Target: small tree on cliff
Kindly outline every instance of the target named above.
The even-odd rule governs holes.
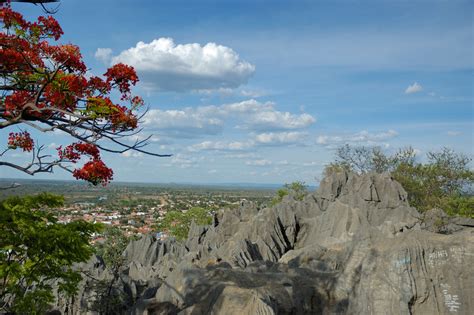
[[[103,243],[99,243],[96,247],[96,254],[101,257],[112,275],[110,279],[97,280],[94,285],[94,292],[96,292],[96,299],[92,306],[91,311],[95,311],[101,314],[116,314],[123,313],[123,303],[122,301],[126,299],[126,294],[121,289],[116,287],[115,285],[119,279],[121,270],[124,266],[125,262],[125,258],[123,254],[130,240],[118,227],[111,226],[105,229],[103,233],[105,240]]]
[[[120,153],[132,150],[156,156],[170,156],[151,153],[142,149],[149,138],[129,144],[124,139],[139,132],[138,125],[140,117],[137,112],[143,105],[142,97],[131,95],[131,89],[139,80],[133,67],[119,63],[109,68],[102,77],[85,75],[87,70],[78,47],[73,44],[57,44],[63,32],[57,21],[51,16],[40,16],[36,22],[28,22],[18,13],[12,10],[8,4],[1,5],[0,19],[3,25],[3,31],[0,36],[0,130],[7,130],[12,127],[23,128],[16,132],[9,132],[6,148],[0,152],[0,159],[10,150],[20,150],[31,155],[31,162],[26,165],[20,165],[7,160],[1,160],[0,165],[12,168],[31,175],[44,172],[52,172],[54,168],[58,167],[68,171],[77,179],[85,180],[95,185],[108,183],[113,178],[113,172],[101,159],[100,151]],[[45,146],[34,143],[30,133],[25,128],[46,133],[59,130],[78,140],[64,147],[58,147],[56,156],[44,154]],[[114,102],[110,95],[116,92],[120,94],[120,103]],[[83,158],[87,160],[81,167],[75,167]]]
[[[468,156],[453,151],[447,148],[443,148],[439,151],[427,153],[426,163],[418,162],[415,150],[411,147],[399,150],[390,156],[386,154],[379,148],[345,146],[336,149],[336,160],[327,166],[325,172],[329,173],[340,170],[346,170],[360,173],[377,172],[375,173],[389,172],[407,191],[410,204],[422,212],[437,207],[443,209],[449,214],[457,214],[474,218],[474,197],[471,190],[474,186],[474,173],[469,165],[471,160]]]
[[[163,219],[157,224],[156,229],[162,232],[166,232],[175,237],[179,240],[184,240],[188,237],[189,229],[193,221],[198,225],[208,225],[212,223],[212,216],[209,210],[204,208],[198,207],[194,207],[185,212],[175,211],[171,211],[167,212]]]
[[[272,206],[277,204],[281,202],[285,196],[290,194],[297,200],[301,200],[305,197],[308,192],[308,187],[304,182],[300,181],[296,181],[289,184],[287,182],[282,189],[277,190],[276,195],[271,201],[270,203]]]

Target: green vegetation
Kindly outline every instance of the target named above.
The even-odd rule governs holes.
[[[460,215],[474,218],[474,198],[472,191],[474,184],[474,173],[469,167],[471,159],[464,155],[445,148],[437,152],[430,152],[426,154],[426,163],[418,162],[415,150],[411,148],[402,149],[392,155],[386,155],[380,148],[352,147],[347,145],[338,149],[336,153],[336,161],[327,166],[326,173],[342,170],[350,170],[359,173],[375,172],[379,173],[390,172],[394,179],[401,183],[407,192],[410,204],[422,212],[435,208],[440,208],[450,215]]]
[[[130,240],[118,227],[106,227],[102,235],[104,238],[104,242],[98,243],[96,246],[96,254],[101,257],[108,268],[113,271],[118,270],[123,264],[124,258],[122,255]]]
[[[272,206],[277,204],[282,201],[283,198],[287,195],[291,195],[296,200],[302,200],[307,193],[308,189],[307,185],[303,182],[299,181],[296,181],[289,184],[285,184],[283,188],[277,190],[276,195],[271,201]]]
[[[81,278],[80,273],[71,269],[74,263],[87,261],[93,253],[93,249],[89,242],[92,234],[99,231],[99,226],[82,221],[76,221],[66,224],[58,224],[56,218],[47,210],[52,207],[60,207],[63,203],[63,197],[44,193],[36,196],[16,197],[10,197],[0,202],[0,227],[2,232],[0,238],[0,312],[26,314],[43,314],[54,300],[52,288],[53,284],[58,288],[58,292],[67,296],[73,295]]]
[[[103,234],[105,241],[96,245],[96,254],[102,258],[107,267],[112,273],[113,277],[110,279],[100,280],[95,283],[94,291],[97,292],[97,299],[91,309],[101,314],[118,314],[122,313],[121,305],[121,301],[125,298],[126,294],[121,290],[119,290],[114,286],[119,278],[121,268],[124,266],[125,260],[123,253],[130,241],[118,227],[107,227]]]
[[[164,231],[175,237],[179,240],[183,240],[187,238],[190,226],[193,220],[199,225],[208,225],[212,223],[212,216],[210,212],[206,209],[199,207],[194,207],[189,210],[185,212],[171,211],[166,214],[162,220],[158,224],[156,228],[160,231]]]

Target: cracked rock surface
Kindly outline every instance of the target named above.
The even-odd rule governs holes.
[[[191,226],[188,239],[182,243],[169,240],[163,242],[148,236],[130,243],[124,253],[126,264],[114,288],[126,293],[121,301],[123,314],[363,314],[474,314],[474,223],[472,219],[447,217],[442,210],[434,209],[422,215],[409,206],[405,190],[387,174],[370,174],[360,175],[340,172],[327,177],[322,181],[318,190],[298,202],[289,195],[275,207],[260,209],[252,203],[244,203],[236,210],[223,210],[217,213],[211,226]],[[85,306],[95,299],[93,286],[84,280],[78,294],[72,301],[58,301],[57,309],[70,314],[96,314]],[[101,262],[96,259],[86,266],[97,277],[110,277]]]

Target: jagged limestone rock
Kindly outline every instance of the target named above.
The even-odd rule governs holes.
[[[474,278],[472,272],[474,261],[474,224],[472,219],[446,217],[440,209],[422,215],[409,206],[405,190],[387,174],[373,174],[359,175],[340,172],[326,177],[317,191],[296,202],[290,195],[274,207],[261,209],[245,201],[239,209],[222,211],[216,214],[212,225],[206,227],[191,225],[188,239],[182,243],[171,240],[161,242],[149,236],[130,243],[125,252],[126,266],[122,272],[121,282],[131,298],[122,301],[129,314],[422,314],[474,314]],[[78,300],[85,301],[93,295],[81,287]],[[85,313],[88,311],[75,308],[73,314]]]

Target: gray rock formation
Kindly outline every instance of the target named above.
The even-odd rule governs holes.
[[[317,191],[298,201],[289,196],[276,206],[262,209],[251,203],[244,203],[235,211],[223,210],[216,214],[212,225],[207,227],[192,225],[186,242],[180,243],[171,240],[162,242],[148,236],[131,243],[124,253],[126,266],[113,287],[126,295],[121,300],[122,313],[132,314],[378,314],[474,314],[474,277],[472,273],[474,264],[474,220],[447,217],[441,210],[433,210],[422,216],[408,204],[406,193],[399,183],[391,179],[389,175],[336,173],[324,179]],[[84,289],[86,282],[73,303],[76,307],[67,309],[71,314],[94,313],[82,307],[98,297]],[[88,266],[94,269],[96,277],[110,277],[100,263]]]

